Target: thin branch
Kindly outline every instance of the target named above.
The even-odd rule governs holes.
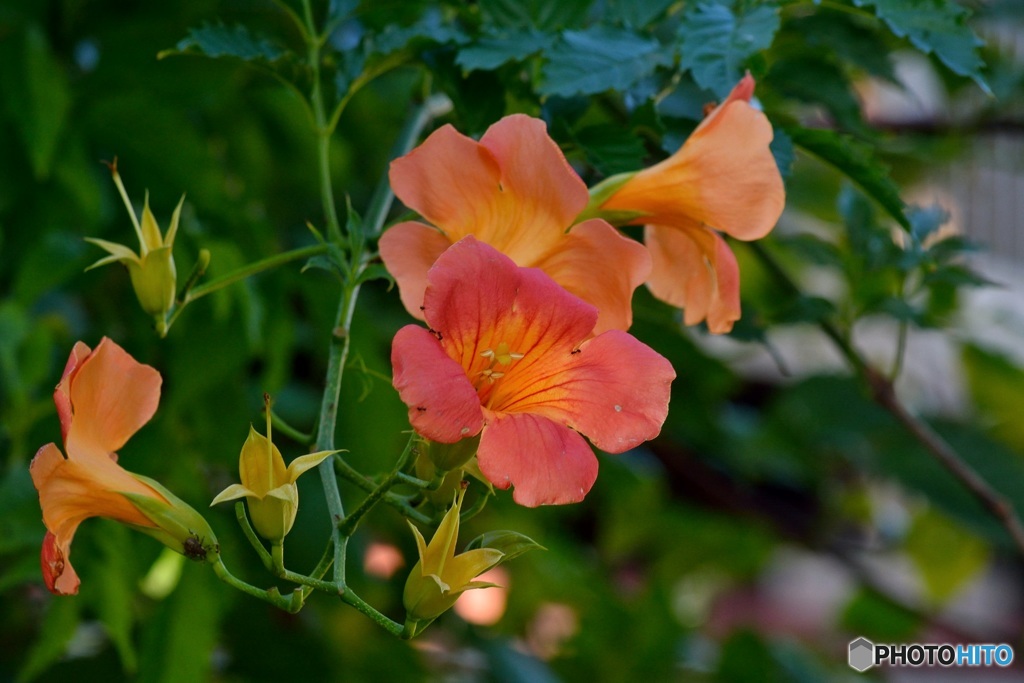
[[[897,419],[900,424],[976,498],[1005,528],[1020,555],[1024,558],[1024,526],[1012,505],[980,475],[939,435],[925,422],[908,411],[898,400],[892,382],[868,363],[853,346],[851,342],[828,320],[818,320],[818,325],[837,347],[856,372],[869,387],[872,399]],[[800,293],[799,287],[778,262],[761,244],[750,243],[752,251],[783,287],[793,293]]]

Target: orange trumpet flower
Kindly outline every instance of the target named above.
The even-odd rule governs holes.
[[[392,163],[389,176],[395,195],[432,225],[411,221],[399,223],[385,232],[380,241],[381,258],[398,283],[403,304],[414,317],[423,320],[422,306],[429,268],[450,245],[470,234],[511,258],[517,265],[540,268],[566,289],[599,309],[596,331],[628,328],[632,321],[631,300],[634,289],[647,280],[651,260],[644,247],[620,234],[603,219],[591,219],[575,224],[575,219],[589,201],[586,187],[547,132],[543,121],[519,114],[505,117],[490,127],[478,143],[447,125],[434,132],[418,148]]]
[[[392,345],[393,384],[408,407],[411,424],[420,435],[435,442],[452,443],[480,434],[478,457],[480,472],[499,489],[514,486],[514,501],[526,506],[580,502],[596,480],[598,462],[581,433],[600,449],[619,454],[657,435],[667,415],[670,385],[676,374],[667,360],[625,332],[612,330],[593,336],[598,309],[570,294],[539,269],[518,267],[506,256],[470,235],[444,252],[428,274],[423,313],[431,330],[412,324],[398,331]]]
[[[80,341],[74,346],[54,395],[67,457],[52,442],[40,448],[30,465],[30,473],[38,493],[47,531],[42,545],[41,568],[47,588],[57,594],[76,594],[80,581],[70,562],[70,545],[80,523],[90,517],[106,517],[135,527],[194,560],[206,560],[208,551],[216,554],[219,549],[212,531],[200,515],[157,482],[129,472],[117,464],[117,450],[154,415],[159,399],[161,377],[155,369],[137,362],[111,339],[104,338],[94,351]]]
[[[769,147],[774,132],[765,115],[749,104],[756,83],[749,74],[738,83],[726,100],[709,114],[675,154],[660,163],[631,175],[600,204],[600,210],[639,214],[626,222],[645,225],[645,242],[652,256],[653,268],[647,283],[654,296],[682,309],[687,326],[706,320],[711,333],[727,333],[740,317],[739,269],[735,257],[718,231],[744,241],[762,238],[774,227],[783,210],[785,199],[783,181]]]

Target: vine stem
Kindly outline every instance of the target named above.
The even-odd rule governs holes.
[[[1006,530],[1020,555],[1024,558],[1024,525],[1012,505],[957,453],[955,449],[919,417],[911,413],[898,399],[892,381],[870,365],[832,322],[823,319],[818,321],[819,327],[836,346],[856,372],[869,387],[873,401],[892,415],[925,449],[934,458],[954,476]],[[760,244],[751,243],[747,244],[759,260],[780,284],[793,293],[800,293],[799,287],[773,255]]]

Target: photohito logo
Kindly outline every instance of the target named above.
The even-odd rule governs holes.
[[[875,644],[863,637],[859,637],[849,643],[848,656],[848,665],[860,673],[874,666],[903,666],[984,667],[995,666],[1008,667],[1014,659],[1014,650],[1010,645],[1004,644],[882,644]]]

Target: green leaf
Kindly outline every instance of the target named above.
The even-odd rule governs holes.
[[[903,642],[915,633],[920,626],[921,618],[908,609],[896,604],[877,593],[868,589],[862,589],[848,603],[840,619],[841,627],[847,632],[879,641],[888,642]]]
[[[830,59],[826,52],[820,49],[806,50],[774,60],[765,80],[767,85],[786,97],[823,108],[840,128],[849,131],[861,131],[865,128],[861,112],[861,104],[845,71]]]
[[[905,213],[906,206],[900,197],[898,188],[889,175],[887,167],[876,157],[870,147],[847,136],[830,130],[804,128],[796,125],[784,128],[796,145],[834,167],[853,181],[893,217],[900,225],[909,230],[912,226]]]
[[[922,578],[929,597],[940,604],[952,597],[967,581],[978,573],[988,562],[990,551],[988,544],[942,514],[929,510],[917,516],[913,522],[905,543],[906,550]],[[957,552],[951,553],[950,548],[955,548]]]
[[[656,40],[638,34],[632,30],[601,26],[595,26],[581,31],[565,31],[561,40],[545,53],[547,61],[542,70],[543,80],[539,90],[542,94],[569,96],[577,94],[587,95],[613,90],[625,90],[660,66],[670,64],[671,57]]]
[[[512,28],[534,28],[550,31],[580,26],[584,19],[593,0],[559,0],[555,2],[548,0],[480,0],[480,11],[485,23],[499,27]]]
[[[382,264],[373,264],[365,268],[361,273],[357,279],[358,284],[374,280],[385,280],[389,283],[389,287],[394,285],[394,278]]]
[[[55,597],[50,599],[39,630],[39,635],[29,651],[16,680],[20,683],[32,680],[64,656],[67,646],[79,625],[79,601],[69,597]]]
[[[745,11],[736,9],[737,3],[724,3],[702,2],[688,6],[678,30],[681,54],[680,67],[691,71],[697,84],[724,99],[742,77],[745,63],[754,54],[769,47],[780,25],[778,6],[773,2],[757,3]]]
[[[1024,453],[1024,422],[1020,418],[1020,406],[1024,405],[1024,369],[1005,356],[975,345],[966,345],[962,352],[963,366],[971,396],[988,426],[999,439]]]
[[[93,606],[120,656],[123,668],[128,672],[134,672],[137,667],[137,657],[132,636],[134,623],[132,604],[135,592],[135,576],[129,571],[131,563],[124,560],[132,556],[131,543],[128,529],[122,525],[104,520],[100,520],[103,524],[101,534],[95,534],[105,569],[92,577],[94,586],[90,590]]]
[[[39,181],[49,178],[58,149],[58,144],[68,118],[71,104],[71,96],[65,74],[53,53],[43,33],[34,25],[23,32],[15,31],[0,41],[0,89],[4,91],[3,104],[27,153],[34,177]]]
[[[271,63],[285,56],[287,51],[266,38],[254,36],[247,27],[240,25],[229,27],[222,24],[205,24],[200,27],[191,29],[186,38],[182,39],[173,49],[160,52],[158,57],[174,54],[199,54],[213,58],[229,57],[249,61],[260,61]]]
[[[890,55],[890,51],[879,30],[873,30],[860,23],[855,23],[855,17],[846,12],[823,12],[788,20],[783,30],[787,33],[791,31],[799,35],[799,43],[831,52],[843,62],[856,67],[870,75],[877,77],[895,84],[899,84]]]
[[[644,27],[662,14],[673,4],[674,0],[605,0],[605,21],[619,22],[629,26],[640,28]]]
[[[220,597],[224,586],[215,582],[211,569],[204,565],[188,564],[185,568],[180,583],[170,597],[156,606],[155,613],[146,623],[143,639],[138,679],[142,683],[155,683],[210,680],[213,650],[217,640],[220,615]]]
[[[531,550],[545,548],[528,537],[518,532],[507,530],[500,531],[489,531],[475,538],[467,544],[466,551],[481,548],[489,548],[498,550],[505,554],[500,563],[507,562]]]
[[[971,78],[987,93],[991,95],[991,90],[981,73],[984,63],[979,55],[978,49],[983,43],[966,23],[969,11],[959,4],[950,0],[852,0],[859,7],[873,6],[875,14],[885,23],[896,36],[906,38],[917,48],[927,54],[933,54],[954,73]]]
[[[467,72],[478,70],[493,70],[510,61],[521,61],[535,53],[548,49],[557,38],[554,34],[541,32],[531,28],[522,28],[486,34],[477,41],[460,49],[455,62]]]
[[[642,167],[646,152],[642,140],[631,131],[620,125],[612,124],[600,124],[586,127],[576,132],[573,137],[576,142],[585,152],[590,163],[606,177],[625,172],[634,171]]]

